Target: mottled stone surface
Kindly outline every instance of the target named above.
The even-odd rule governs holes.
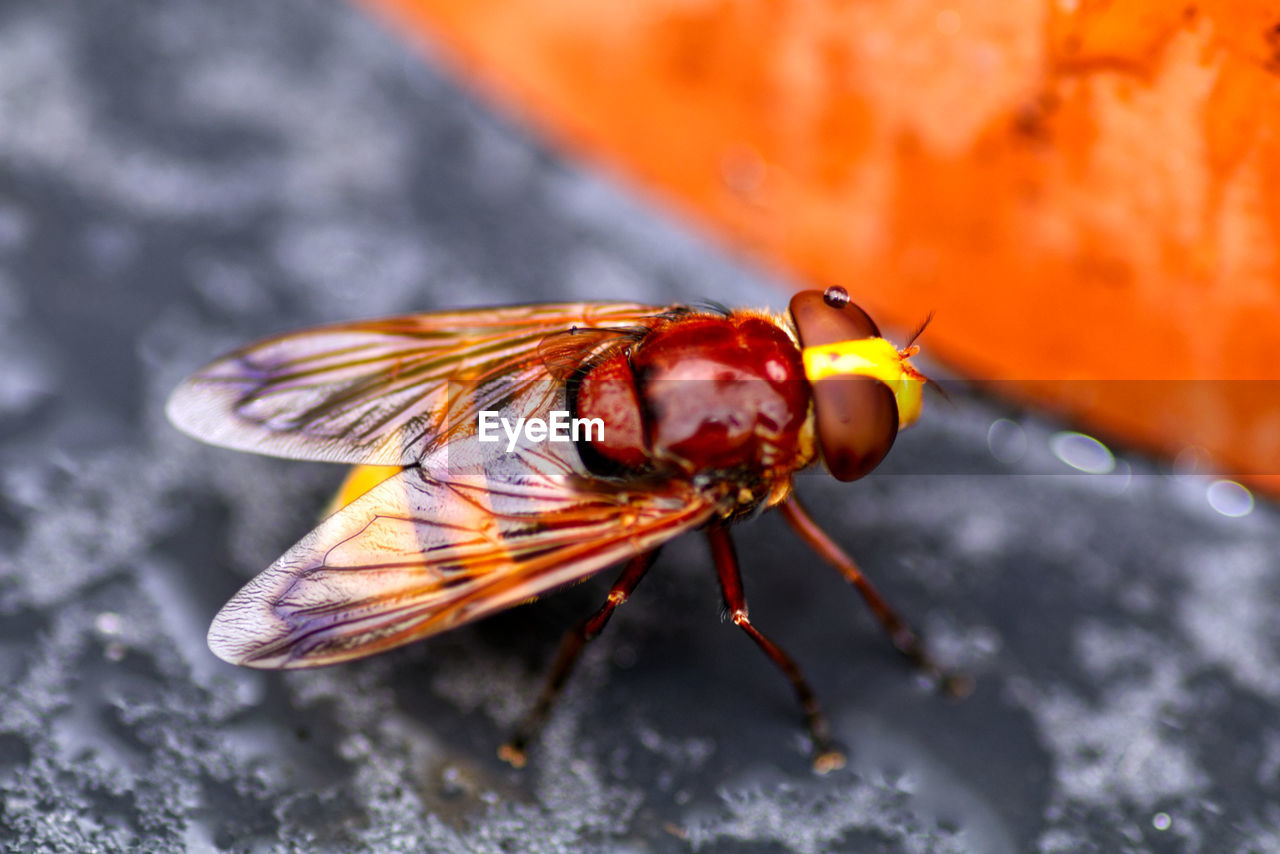
[[[1234,519],[1213,509],[1210,480],[1169,476],[1151,462],[1122,456],[1112,476],[1073,475],[1053,454],[1060,425],[962,393],[904,436],[882,473],[854,486],[807,476],[799,487],[820,518],[930,635],[940,656],[977,676],[977,692],[959,705],[936,699],[896,661],[851,590],[804,551],[775,517],[744,526],[739,536],[753,618],[803,662],[852,758],[849,769],[815,778],[786,685],[745,637],[724,623],[705,546],[695,538],[678,541],[588,654],[524,772],[501,765],[494,750],[535,693],[560,631],[601,600],[608,578],[377,659],[312,672],[258,673],[221,664],[203,645],[208,620],[229,594],[308,530],[340,471],[207,448],[176,433],[162,418],[164,396],[183,375],[225,349],[271,331],[361,316],[541,298],[627,298],[783,304],[784,288],[609,181],[551,154],[354,9],[312,2],[48,3],[14,0],[0,9],[0,841],[15,850],[740,851],[1274,851],[1280,849],[1280,537],[1273,505]]]

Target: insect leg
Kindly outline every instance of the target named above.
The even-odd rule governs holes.
[[[538,699],[520,723],[511,739],[499,749],[499,756],[514,767],[524,767],[527,745],[541,728],[570,675],[585,643],[599,635],[617,607],[626,601],[657,556],[658,550],[654,549],[632,558],[612,587],[604,604],[594,615],[582,621],[565,634],[548,679]]]
[[[972,688],[972,680],[966,675],[945,671],[930,657],[919,635],[889,604],[862,572],[857,565],[817,524],[792,494],[779,506],[784,518],[806,543],[825,560],[841,572],[854,586],[867,604],[895,647],[917,667],[934,680],[945,695],[956,697],[967,695]]]
[[[826,719],[822,713],[815,695],[795,662],[784,650],[753,626],[749,620],[746,600],[734,545],[727,528],[722,525],[712,525],[707,532],[724,598],[733,623],[744,631],[765,653],[789,680],[805,716],[814,751],[813,765],[816,771],[823,773],[844,766],[845,757],[830,741]]]

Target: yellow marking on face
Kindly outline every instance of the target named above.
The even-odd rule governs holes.
[[[848,376],[866,376],[883,382],[894,394],[898,408],[900,429],[913,423],[920,416],[925,378],[910,363],[908,356],[914,353],[914,348],[908,351],[901,351],[884,338],[865,338],[803,348],[803,360],[806,377],[812,384],[827,377]]]

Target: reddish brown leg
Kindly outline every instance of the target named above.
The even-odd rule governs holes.
[[[626,601],[657,556],[656,548],[632,559],[612,587],[604,604],[593,616],[581,622],[565,634],[548,679],[537,701],[521,722],[510,740],[499,749],[499,756],[513,766],[519,768],[525,765],[527,745],[541,728],[570,675],[585,644],[600,634],[616,608]]]
[[[945,672],[930,657],[918,633],[894,610],[861,571],[857,565],[817,524],[807,513],[793,494],[779,506],[783,516],[807,544],[829,563],[839,570],[857,589],[896,648],[916,666],[934,680],[942,691],[949,696],[958,697],[966,695],[972,689],[972,681],[967,675]]]
[[[708,536],[724,598],[732,622],[749,636],[787,677],[802,708],[813,745],[813,768],[821,774],[843,766],[846,759],[830,740],[827,723],[815,695],[794,660],[781,648],[753,626],[750,622],[734,544],[726,527],[716,524],[708,529]]]

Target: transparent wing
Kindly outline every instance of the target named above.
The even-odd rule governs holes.
[[[532,389],[548,387],[547,379],[562,380],[566,364],[651,326],[669,310],[630,303],[561,303],[426,314],[318,328],[268,338],[218,359],[183,382],[170,397],[166,410],[171,421],[186,433],[216,445],[292,458],[381,465],[411,465],[429,454],[458,431],[473,426],[478,409],[500,409]]]
[[[481,474],[460,476],[411,466],[332,515],[269,568],[248,583],[216,616],[209,633],[209,646],[220,657],[232,663],[264,668],[308,667],[339,662],[392,648],[498,611],[646,551],[705,522],[714,511],[714,502],[687,483],[666,482],[630,490],[565,474],[526,473],[495,480]]]

